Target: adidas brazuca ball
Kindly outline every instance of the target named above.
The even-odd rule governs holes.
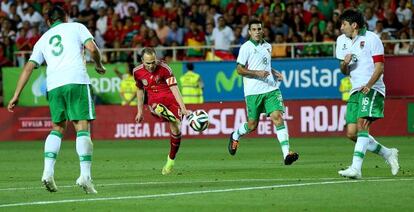
[[[209,118],[207,113],[203,110],[195,110],[197,111],[193,111],[187,118],[189,122],[190,127],[194,130],[198,132],[204,131],[204,130],[208,128],[209,124]]]

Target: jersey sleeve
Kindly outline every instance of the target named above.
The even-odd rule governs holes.
[[[42,48],[41,46],[41,42],[37,42],[34,47],[31,55],[29,59],[29,61],[35,63],[37,68],[38,67],[44,62],[43,52],[42,54],[41,50]]]
[[[174,75],[173,74],[171,69],[167,64],[163,63],[159,65],[161,65],[162,66],[161,73],[162,78],[165,79],[166,83],[169,87],[172,86],[177,85],[177,81]]]
[[[380,62],[384,62],[384,47],[380,39],[377,35],[373,35],[371,47],[371,52],[374,63]]]
[[[237,58],[237,63],[243,66],[246,66],[248,61],[248,49],[246,45],[242,45],[239,51],[239,54]]]
[[[79,31],[80,39],[82,43],[83,44],[85,45],[87,41],[92,40],[94,39],[92,35],[89,31],[84,25],[79,23]]]
[[[339,36],[336,43],[336,58],[340,60],[344,60],[345,56],[345,54],[343,50],[342,49],[344,44],[345,43],[341,42],[341,40]]]
[[[138,71],[134,70],[134,79],[136,83],[135,82],[136,86],[140,89],[144,89],[142,88],[144,87],[142,82],[139,78],[138,75]]]

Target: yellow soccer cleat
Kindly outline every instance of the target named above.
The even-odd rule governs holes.
[[[169,158],[169,156],[167,156],[167,161],[163,168],[162,169],[162,175],[167,175],[171,173],[173,169],[174,165],[174,160]]]

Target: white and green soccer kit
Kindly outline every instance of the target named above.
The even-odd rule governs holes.
[[[376,62],[384,62],[384,48],[382,43],[378,36],[374,33],[366,30],[361,30],[361,33],[356,38],[352,39],[345,36],[344,34],[338,37],[336,49],[336,56],[339,60],[343,60],[347,54],[352,54],[352,59],[349,65],[350,73],[350,78],[352,86],[350,100],[348,101],[347,108],[346,119],[347,123],[356,123],[358,118],[371,118],[375,119],[383,117],[385,90],[385,85],[383,81],[383,77],[382,75],[373,86],[371,91],[366,95],[358,91],[366,85],[372,76],[375,70],[374,66]]]
[[[94,105],[92,99],[90,84],[90,80],[86,69],[84,57],[84,44],[94,38],[85,26],[79,23],[68,23],[56,22],[39,40],[35,45],[31,56],[29,60],[39,66],[45,61],[47,65],[46,72],[46,76],[49,105],[51,111],[52,121],[56,123],[66,120],[91,120],[95,119]]]
[[[270,73],[268,77],[264,79],[260,78],[253,78],[243,77],[244,90],[244,94],[246,98],[246,102],[248,115],[248,118],[254,120],[258,120],[260,116],[260,113],[264,113],[269,114],[276,110],[284,111],[283,101],[281,93],[279,90],[279,84],[272,73],[271,62],[271,54],[272,48],[270,44],[265,41],[259,43],[253,40],[249,40],[241,46],[237,60],[237,63],[252,71],[256,70],[261,71],[267,71]]]

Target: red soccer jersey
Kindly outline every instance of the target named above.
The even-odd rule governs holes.
[[[160,103],[174,101],[172,102],[176,103],[175,97],[170,89],[170,86],[177,85],[177,82],[173,74],[171,69],[166,63],[160,62],[156,67],[153,72],[148,71],[142,64],[134,68],[133,72],[137,87],[143,89],[147,92],[148,100],[148,104],[150,105],[153,103]]]

